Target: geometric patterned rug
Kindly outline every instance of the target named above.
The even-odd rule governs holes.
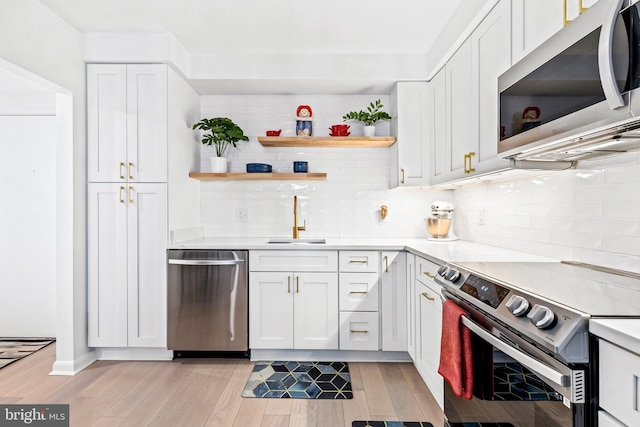
[[[257,398],[289,398],[312,399],[352,399],[353,395],[347,362],[309,362],[275,361],[273,362],[257,362],[242,393],[242,397]]]
[[[557,393],[554,389],[548,386],[530,371],[519,363],[494,363],[494,393],[493,397],[495,400],[512,401],[524,400],[525,401],[553,401],[562,400],[562,396]]]
[[[423,422],[397,421],[352,421],[352,427],[433,427],[432,423]]]
[[[4,367],[45,347],[55,341],[55,339],[49,338],[0,338],[0,368]]]

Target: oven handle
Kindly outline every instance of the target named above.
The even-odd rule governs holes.
[[[505,343],[468,318],[462,316],[462,323],[469,329],[485,341],[502,351],[527,367],[536,374],[544,377],[561,387],[565,387],[569,385],[569,376],[561,373],[551,368],[535,359]]]
[[[243,259],[231,260],[195,260],[173,259],[169,259],[168,262],[170,264],[182,265],[193,266],[204,266],[227,265],[239,265],[244,264],[245,261]]]

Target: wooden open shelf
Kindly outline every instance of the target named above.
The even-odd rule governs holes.
[[[320,137],[306,137],[300,136],[278,137],[265,137],[259,136],[257,142],[266,147],[388,147],[394,144],[397,138],[393,137],[366,137],[362,136],[344,137],[332,137],[328,136]]]
[[[190,172],[189,177],[194,179],[207,181],[216,180],[326,180],[327,174],[325,173],[206,173]]]

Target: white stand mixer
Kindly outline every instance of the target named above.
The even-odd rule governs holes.
[[[431,206],[431,215],[425,218],[425,223],[427,230],[431,236],[428,240],[437,241],[454,241],[458,239],[453,230],[452,222],[452,218],[454,210],[454,206],[450,203],[442,201],[434,201]]]

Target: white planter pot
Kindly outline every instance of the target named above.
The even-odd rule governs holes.
[[[211,157],[211,172],[214,173],[226,173],[227,171],[227,159],[223,157]]]
[[[369,137],[374,137],[376,132],[376,127],[374,126],[364,126],[364,136]]]

